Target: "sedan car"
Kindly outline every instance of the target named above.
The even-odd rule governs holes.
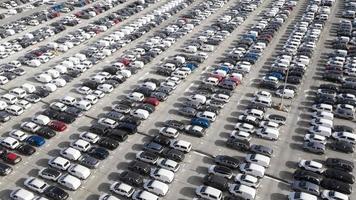
[[[319,186],[310,182],[306,181],[294,181],[292,185],[292,189],[295,191],[297,191],[309,193],[314,195],[319,196],[320,190]]]
[[[324,154],[325,152],[325,145],[321,144],[323,143],[309,142],[304,142],[303,145],[303,149],[306,151],[319,154]]]
[[[221,165],[224,166],[234,169],[235,169],[239,168],[240,160],[237,159],[229,156],[223,155],[219,155],[215,157],[214,160],[216,163]]]

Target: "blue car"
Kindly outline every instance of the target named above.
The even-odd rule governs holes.
[[[227,72],[225,73],[230,73],[231,69],[229,67],[225,66],[221,66],[217,69],[222,70]]]
[[[191,121],[191,125],[195,125],[200,126],[204,128],[206,128],[210,127],[210,123],[207,119],[201,118],[193,118]]]
[[[187,63],[186,66],[188,68],[192,71],[194,71],[197,67],[198,69],[198,65],[194,63]]]
[[[268,76],[273,76],[277,78],[279,80],[283,80],[284,79],[284,75],[278,72],[271,72],[266,75]]]
[[[44,138],[40,136],[33,135],[29,137],[26,140],[27,143],[33,146],[38,147],[39,147],[45,144],[45,140]]]

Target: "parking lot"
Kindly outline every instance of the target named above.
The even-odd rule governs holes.
[[[340,199],[356,199],[353,167],[356,163],[355,149],[356,63],[355,0],[334,1],[330,0],[207,0],[131,0],[39,1],[0,1],[0,64],[1,68],[0,81],[0,199],[74,199],[100,200],[109,199],[219,199],[294,200],[301,194],[300,199],[337,199],[328,191],[336,191]],[[321,175],[301,164],[301,160],[314,161],[321,164]],[[45,168],[53,169],[60,175],[53,181],[38,173]],[[236,179],[243,173],[257,180],[254,186]],[[231,176],[212,170],[212,165],[222,166]],[[327,163],[331,158],[338,158],[344,165]],[[176,163],[177,169],[164,165],[163,161]],[[304,183],[318,189],[312,191],[298,183]],[[37,181],[33,186],[29,185],[30,176]],[[115,184],[125,191],[113,190]],[[310,174],[297,176],[297,171]],[[337,175],[329,175],[335,169]],[[84,132],[92,134],[86,138]],[[71,171],[75,167],[82,170]]]

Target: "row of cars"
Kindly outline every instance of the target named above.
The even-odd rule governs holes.
[[[286,119],[282,116],[274,115],[268,115],[264,116],[264,112],[271,106],[272,98],[271,93],[264,91],[259,91],[254,94],[254,99],[247,110],[242,115],[238,116],[238,122],[235,126],[235,130],[230,133],[230,137],[225,144],[233,149],[251,152],[245,156],[245,162],[236,158],[224,155],[215,156],[215,161],[218,165],[209,168],[209,173],[215,175],[210,175],[204,178],[204,186],[198,187],[196,191],[199,196],[210,199],[222,199],[222,192],[228,190],[232,195],[225,198],[255,199],[256,193],[260,183],[259,179],[263,177],[266,169],[269,165],[273,150],[267,146],[251,144],[251,134],[255,133],[261,137],[271,139],[277,139],[279,134],[279,129]],[[242,75],[247,75],[250,70],[245,67],[253,65],[271,40],[262,40],[267,37],[266,33],[271,33],[271,38],[288,16],[285,11],[293,8],[296,4],[291,1],[278,1],[272,3],[271,8],[266,11],[263,20],[254,25],[249,32],[242,37],[228,57],[240,58],[231,64],[236,67]],[[228,183],[228,179],[232,178],[234,169],[239,169],[240,173],[236,174],[233,184]],[[260,53],[256,60],[247,54]],[[258,99],[265,99],[268,104],[259,103]],[[278,19],[284,16],[286,17],[281,23]],[[255,126],[261,127],[255,132]],[[252,39],[247,45],[247,38]],[[258,41],[257,36],[261,39]]]

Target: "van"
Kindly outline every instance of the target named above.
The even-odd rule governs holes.
[[[126,97],[131,100],[140,102],[144,100],[144,95],[142,93],[134,92],[130,94]]]
[[[217,189],[213,187],[202,185],[198,187],[197,187],[195,192],[197,196],[199,196],[201,198],[211,200],[221,200],[222,198],[222,191]]]
[[[318,119],[312,119],[311,121],[311,125],[315,125],[313,126],[319,125],[330,128],[334,127],[333,126],[333,121],[331,120],[320,118]]]
[[[35,195],[31,192],[25,189],[19,188],[17,188],[10,193],[10,198],[16,200],[31,200],[35,199]]]
[[[140,119],[146,120],[144,119],[147,119],[149,116],[149,112],[147,110],[141,109],[138,109],[134,110],[131,114],[131,115]]]
[[[184,57],[180,56],[176,56],[172,59],[175,61],[181,64],[183,64],[187,61],[186,60]]]
[[[90,169],[86,167],[79,164],[72,164],[68,169],[69,174],[70,174],[82,180],[83,180],[87,179],[90,175],[91,174]]]
[[[48,116],[43,115],[39,114],[41,115],[37,115],[33,117],[32,118],[31,120],[35,123],[40,125],[44,125],[44,126],[48,124],[51,120]]]
[[[36,91],[36,89],[34,85],[28,83],[24,83],[21,87],[22,89],[26,91],[26,93],[32,93]]]
[[[130,66],[141,69],[142,68],[144,67],[144,62],[140,61],[135,61],[131,63],[130,62]]]
[[[242,173],[254,176],[258,178],[262,178],[264,176],[265,172],[265,168],[262,166],[257,164],[251,163],[244,163],[239,165],[239,168]]]
[[[69,57],[65,60],[68,61],[72,62],[75,66],[76,65],[80,64],[80,59],[76,57]]]
[[[294,98],[295,94],[296,93],[292,90],[288,89],[280,89],[275,92],[277,96],[281,97],[283,96],[285,98],[290,99]]]
[[[334,114],[330,112],[324,111],[318,111],[313,113],[313,118],[321,118],[329,120],[333,120],[334,118]]]
[[[11,105],[15,104],[18,100],[16,96],[12,94],[6,94],[2,96],[1,95],[1,100],[5,101],[6,103]]]
[[[83,100],[81,100],[77,102],[73,105],[76,107],[82,110],[87,111],[92,107],[92,105],[89,101]]]
[[[43,84],[42,88],[49,92],[53,92],[57,90],[57,88],[56,84],[50,83],[48,83],[44,85]]]
[[[160,67],[162,68],[173,71],[177,68],[176,67],[174,64],[170,63],[166,63]]]
[[[200,49],[201,50],[207,52],[213,52],[215,48],[213,45],[211,45],[205,44],[201,46]]]
[[[332,105],[328,104],[320,103],[322,104],[314,104],[312,107],[313,110],[316,111],[322,111],[333,112],[333,108]]]
[[[66,60],[64,61],[60,64],[68,68],[73,68],[74,67],[74,63],[70,61]]]
[[[58,183],[61,185],[69,189],[74,191],[78,189],[81,185],[81,183],[80,179],[77,178],[69,174],[65,174],[60,177],[59,176]]]
[[[264,115],[264,111],[256,109],[249,109],[247,110],[246,110],[244,114],[248,116],[253,116],[258,119],[261,120],[263,119]]]
[[[191,96],[190,96],[189,100],[192,101],[198,102],[202,104],[206,104],[205,103],[207,99],[204,95],[196,94]]]
[[[11,94],[17,97],[18,98],[24,98],[26,95],[26,91],[20,88],[15,88],[11,90],[10,89],[9,94]]]
[[[214,70],[212,74],[215,75],[223,77],[226,77],[227,75],[227,71],[220,69],[216,69],[218,70]]]
[[[252,187],[247,186],[242,184],[231,184],[229,188],[229,190],[234,196],[241,197],[243,199],[247,200],[251,200],[255,199],[256,193],[256,189]]]
[[[107,79],[103,76],[97,75],[92,77],[89,79],[99,83],[104,83],[106,80]]]
[[[144,82],[146,83],[142,84],[142,88],[143,87],[147,88],[153,91],[156,90],[157,87],[155,83],[151,82]]]
[[[259,96],[257,98],[256,96],[253,100],[253,103],[266,107],[271,107],[272,105],[272,99],[260,96]]]
[[[67,52],[68,51],[68,47],[66,45],[60,44],[59,43],[57,50],[60,52]]]
[[[216,114],[212,112],[208,111],[203,111],[205,112],[199,112],[197,115],[197,117],[209,120],[210,122],[214,122],[216,119]]]
[[[315,126],[311,126],[308,130],[309,133],[321,135],[321,136],[330,137],[332,134],[332,129],[328,127],[320,126],[322,125],[319,125]]]

